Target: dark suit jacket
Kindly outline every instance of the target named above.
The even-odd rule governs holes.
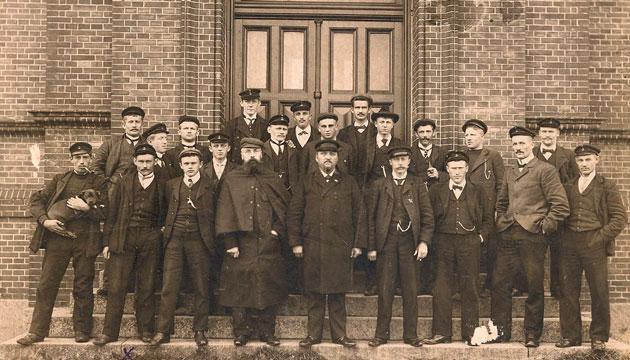
[[[311,124],[311,130],[310,135],[304,147],[301,146],[299,141],[298,140],[296,132],[297,126],[289,128],[287,136],[287,141],[291,141],[295,146],[296,149],[300,151],[307,145],[312,142],[315,142],[320,139],[320,135],[318,130],[313,126]]]
[[[196,197],[193,201],[197,209],[197,217],[199,225],[199,229],[204,243],[211,254],[214,253],[215,215],[215,199],[214,190],[210,179],[202,170]],[[178,177],[168,181],[165,190],[165,196],[168,202],[168,210],[164,226],[163,237],[163,242],[165,248],[172,237],[176,214],[178,210],[180,186],[183,186],[183,177]]]
[[[369,179],[370,171],[373,165],[377,146],[376,141],[376,133],[375,135],[367,139],[367,152],[365,160],[365,166],[366,172],[364,176],[364,184],[367,184],[371,180],[376,180],[374,179]],[[389,143],[389,147],[405,145],[404,141],[396,137],[392,137]]]
[[[304,176],[319,169],[315,159],[316,154],[315,147],[315,141],[307,144],[305,148],[301,151],[300,155],[299,168],[301,176]],[[338,158],[337,169],[343,173],[350,174],[350,170],[352,169],[352,149],[350,145],[341,141],[338,141],[340,145],[338,152]]]
[[[360,151],[364,151],[365,158],[367,155],[367,141],[366,144],[366,148],[362,149],[358,147],[357,134],[353,123],[338,131],[337,139],[350,145],[353,153],[351,174],[354,175],[358,182],[360,187],[362,187],[365,173],[369,170],[364,168],[366,162],[360,163],[357,161]],[[367,138],[375,138],[377,131],[376,127],[369,121],[366,131],[368,131]]]
[[[504,180],[504,165],[503,160],[499,152],[485,148],[484,147],[474,163],[469,164],[469,170],[467,174],[467,182],[469,181],[480,186],[485,190],[486,200],[489,205],[494,209],[497,198],[497,194],[500,190]]]
[[[562,184],[568,184],[574,177],[579,176],[579,172],[575,160],[575,155],[573,151],[564,148],[557,145],[555,154],[549,159],[556,161],[549,163],[555,166],[559,174]],[[536,146],[533,150],[534,155],[539,159],[543,161],[548,162],[543,155],[540,150],[540,146]]]
[[[236,167],[239,166],[228,160],[225,166],[221,179],[219,179],[214,169],[213,164],[213,158],[211,161],[203,166],[203,170],[210,179],[213,185],[215,192],[218,192],[219,187],[226,175],[228,173]]]
[[[172,166],[175,175],[170,178],[181,176],[183,176],[183,171],[180,166],[179,159],[179,154],[184,150],[184,146],[180,142],[176,147],[169,149],[164,155],[164,157],[168,157],[168,160]],[[212,158],[212,154],[207,147],[197,142],[194,147],[201,152],[202,156],[202,160],[204,164],[208,163]]]
[[[489,237],[489,234],[493,233],[494,229],[494,214],[491,207],[486,204],[483,187],[467,181],[462,194],[467,209],[472,218],[476,233],[480,234],[486,241]],[[444,181],[432,187],[429,191],[435,222],[435,228],[437,229],[438,225],[444,222],[448,211],[450,202],[449,199],[451,192],[448,181]]]
[[[94,159],[92,165],[92,169],[96,175],[102,175],[108,180],[120,166],[133,167],[133,163],[127,164],[120,164],[121,142],[126,141],[124,133],[122,135],[112,135],[109,139],[105,140],[102,144],[94,153]],[[140,137],[139,143],[145,143],[145,138]]]
[[[553,234],[557,229],[558,223],[564,220],[569,214],[569,206],[565,190],[560,181],[558,173],[553,166],[534,157],[519,173],[518,166],[510,167],[506,172],[503,185],[497,197],[496,210],[497,214],[496,225],[497,231],[502,232],[515,222],[531,233],[538,233]]]
[[[59,198],[63,192],[73,172],[68,171],[64,173],[55,175],[50,182],[47,183],[43,189],[33,193],[30,199],[30,211],[37,223],[36,229],[30,243],[30,249],[34,254],[41,248],[46,248],[47,244],[47,237],[53,234],[43,226],[43,221],[48,220],[47,212],[54,203],[62,199]],[[104,219],[106,214],[107,194],[107,181],[102,175],[98,175],[94,173],[90,173],[87,178],[82,189],[94,189],[100,192],[99,200],[97,206],[84,213],[90,220],[90,227],[86,231],[87,238],[81,238],[81,241],[88,241],[87,252],[87,256],[95,256],[102,251],[102,242],[100,226],[100,221]]]
[[[627,225],[628,221],[627,212],[615,182],[600,175],[596,174],[594,178],[589,185],[592,189],[589,195],[593,196],[596,207],[594,209],[598,219],[603,226],[598,232],[598,236],[601,236],[602,240],[606,247],[606,252],[608,256],[613,256],[615,248],[615,239]],[[571,192],[573,187],[578,187],[578,176],[565,185],[567,193]]]
[[[368,196],[368,251],[381,251],[385,245],[394,207],[394,183],[392,178],[380,178],[374,182]],[[409,174],[403,184],[402,195],[403,204],[411,221],[414,242],[416,246],[422,241],[430,245],[434,227],[434,216],[425,185],[421,180]]]
[[[299,155],[298,150],[286,144],[283,151],[287,152],[288,158],[288,166],[287,170],[288,174],[288,183],[289,185],[287,189],[290,189],[296,185],[299,179],[300,172],[299,171]],[[274,170],[273,159],[274,152],[270,145],[270,141],[268,139],[263,145],[262,150],[263,154],[262,159],[263,166],[272,171]],[[284,183],[284,179],[281,179],[283,183]]]
[[[124,176],[117,186],[113,190],[112,196],[108,208],[108,214],[104,224],[103,239],[104,246],[109,246],[111,252],[118,253],[122,253],[126,239],[127,232],[134,205],[133,183],[137,177],[137,172],[133,172]],[[165,182],[159,178],[157,172],[154,181],[157,187],[158,195],[158,227],[161,228],[164,224],[167,207],[166,200],[164,196],[164,192]]]
[[[154,170],[159,179],[164,183],[169,180],[173,178],[181,175],[182,173],[181,167],[179,166],[179,162],[173,163],[172,159],[166,155],[166,153],[162,156],[163,166],[156,165]]]
[[[431,154],[429,157],[429,163],[425,160],[417,144],[417,140],[413,142],[411,147],[412,151],[411,160],[409,171],[423,181],[426,182],[428,187],[438,182],[448,180],[448,175],[445,168],[445,163],[447,150],[443,147],[433,144]],[[430,178],[427,175],[427,169],[429,168],[429,164],[438,170],[439,175],[438,179]]]
[[[240,139],[247,137],[252,137],[260,139],[264,142],[271,137],[267,131],[267,120],[261,116],[257,114],[252,131],[251,133],[242,113],[239,116],[229,120],[222,125],[222,129],[230,138],[230,142],[231,150],[229,156],[231,161],[237,164],[242,164],[242,160],[240,152]]]

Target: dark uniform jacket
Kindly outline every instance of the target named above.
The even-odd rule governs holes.
[[[138,176],[136,172],[131,172],[124,176],[117,186],[113,190],[111,201],[108,207],[108,214],[104,224],[103,237],[104,246],[109,246],[110,252],[117,253],[122,253],[124,248],[128,228],[132,214],[134,205],[133,183]],[[157,172],[153,181],[157,187],[158,213],[158,228],[163,227],[167,208],[166,200],[164,196],[165,181],[159,178]]]
[[[179,158],[179,154],[184,150],[184,147],[180,142],[177,146],[166,151],[163,157],[168,157],[168,160],[174,170],[174,176],[171,178],[183,175],[183,171],[180,166]],[[205,165],[212,159],[212,154],[209,150],[207,146],[204,146],[197,142],[196,141],[194,148],[200,151],[202,155],[202,160]]]
[[[620,194],[615,183],[611,180],[604,177],[597,173],[589,185],[589,187],[593,187],[592,194],[594,201],[597,205],[594,210],[599,221],[604,226],[596,232],[606,247],[606,254],[609,256],[614,256],[615,246],[615,239],[627,225],[628,221],[627,213]],[[576,177],[567,184],[565,184],[566,192],[570,193],[573,187],[578,187],[578,183],[579,177]]]
[[[448,174],[445,168],[445,163],[447,150],[443,147],[433,144],[431,153],[428,162],[425,160],[417,144],[417,140],[412,143],[411,150],[412,148],[411,163],[409,169],[410,172],[424,182],[426,182],[428,187],[438,182],[448,180]],[[437,169],[439,176],[437,179],[427,177],[427,169],[431,166]]]
[[[222,183],[228,173],[238,166],[234,163],[227,159],[226,165],[222,174],[221,179],[219,179],[214,169],[213,163],[213,159],[211,159],[210,162],[204,165],[203,170],[207,176],[211,179],[215,192],[217,192],[221,183]]]
[[[470,182],[466,182],[462,195],[465,193],[464,205],[471,216],[472,224],[475,228],[475,232],[481,235],[486,241],[490,234],[494,232],[494,214],[491,207],[485,202],[485,192],[482,187]],[[436,227],[444,222],[449,210],[450,202],[449,200],[451,192],[449,188],[449,182],[445,181],[435,185],[429,191]]]
[[[376,140],[376,134],[375,134],[367,139],[367,152],[365,162],[365,167],[366,171],[364,179],[364,183],[368,184],[366,183],[377,179],[370,179],[370,172],[372,167],[374,163],[375,155],[377,147]],[[404,141],[392,135],[388,147],[390,148],[392,147],[405,145]],[[391,169],[387,169],[387,173],[391,174]]]
[[[192,200],[196,207],[197,218],[199,226],[200,235],[210,254],[214,253],[215,225],[215,203],[214,190],[210,178],[201,170],[201,176],[199,180],[199,187],[197,191],[196,198]],[[168,202],[168,210],[164,224],[163,239],[163,246],[166,248],[171,238],[178,209],[179,202],[180,186],[187,186],[183,184],[183,177],[178,177],[170,180],[166,183],[165,192],[165,197]]]
[[[368,251],[382,251],[386,241],[394,207],[394,184],[392,178],[382,178],[375,181],[368,196]],[[412,175],[408,175],[402,187],[402,201],[411,222],[411,229],[413,233],[414,243],[417,246],[420,242],[424,242],[429,246],[433,234],[434,226],[433,212],[427,191],[424,183]]]
[[[43,226],[43,221],[52,219],[48,219],[47,214],[48,209],[56,202],[63,199],[59,198],[74,171],[69,171],[64,173],[55,175],[50,182],[48,182],[44,188],[32,194],[30,200],[30,211],[37,223],[36,229],[30,243],[30,249],[34,254],[41,248],[46,248],[47,244],[47,237],[53,234]],[[107,182],[103,176],[94,173],[90,173],[87,178],[82,189],[93,189],[99,191],[99,200],[96,206],[83,214],[90,218],[90,226],[83,234],[79,234],[79,240],[90,242],[86,248],[86,256],[97,256],[101,251],[103,246],[100,225],[100,221],[104,219],[106,214],[107,194]]]
[[[173,178],[181,175],[182,171],[178,161],[174,163],[171,158],[166,155],[166,152],[162,157],[163,164],[161,166],[156,164],[154,168],[154,171],[158,177],[160,181],[164,183],[169,180]]]
[[[271,137],[267,131],[267,120],[258,114],[257,115],[251,132],[244,118],[243,114],[240,115],[230,120],[223,124],[222,130],[230,137],[230,145],[231,149],[229,157],[231,161],[237,164],[242,164],[242,160],[240,152],[240,141],[242,138],[249,137],[257,138],[264,142]]]
[[[121,147],[126,140],[125,135],[121,135],[112,135],[109,139],[105,140],[102,144],[94,153],[94,160],[92,164],[92,169],[96,175],[102,175],[113,183],[115,183],[119,180],[110,179],[121,165],[129,168],[133,168],[133,163],[125,164],[120,164]],[[138,144],[145,143],[145,139],[140,136]]]
[[[315,149],[315,142],[307,144],[300,154],[299,168],[301,176],[314,172],[318,170],[318,165],[315,159],[317,151]],[[352,149],[350,145],[341,141],[337,141],[340,145],[338,151],[338,158],[337,169],[342,172],[349,174],[352,168]]]
[[[540,150],[540,146],[536,146],[533,150],[534,155],[541,160],[549,163],[554,166],[558,171],[562,184],[567,184],[574,178],[580,175],[575,160],[575,155],[573,151],[564,148],[560,146],[556,146],[556,151],[547,161]]]
[[[357,133],[353,124],[353,123],[340,130],[337,135],[337,140],[348,144],[352,150],[353,157],[351,161],[352,165],[351,172],[357,179],[357,181],[363,181],[364,172],[369,172],[369,168],[364,168],[366,164],[365,160],[367,157],[367,147],[368,139],[375,138],[377,134],[377,130],[373,123],[368,121],[367,128],[364,132],[367,130],[366,147],[362,149],[358,147]],[[360,159],[363,154],[363,162],[359,163],[358,159]],[[364,151],[364,153],[359,155],[359,151]]]
[[[497,198],[497,193],[499,192],[504,180],[504,165],[503,160],[499,152],[485,148],[483,148],[474,163],[469,164],[469,169],[467,175],[467,181],[479,185],[484,189],[487,203],[494,209]]]
[[[367,222],[363,199],[360,189],[351,175],[336,171],[331,179],[327,184],[319,170],[311,173],[300,182],[293,193],[287,217],[289,246],[303,245],[304,259],[304,290],[321,294],[344,293],[352,289],[352,269],[353,261],[350,257],[352,248],[366,248]]]
[[[531,233],[539,234],[543,232],[548,235],[554,233],[558,227],[558,223],[564,220],[569,214],[569,207],[567,197],[556,170],[553,166],[534,157],[521,171],[515,166],[506,171],[503,185],[498,195],[496,206],[497,217],[496,222],[497,231],[502,232],[515,222]]]
[[[288,176],[288,185],[287,189],[291,189],[297,184],[299,177],[299,151],[285,142],[284,151],[287,155],[288,159],[287,174],[284,176]],[[263,154],[262,159],[263,166],[269,170],[274,172],[274,164],[273,157],[275,154],[272,148],[269,140],[264,142],[262,149]],[[282,182],[284,183],[286,179],[279,173]]]
[[[288,129],[287,141],[291,141],[297,150],[301,151],[303,148],[299,141],[297,137],[296,130],[301,131],[297,126]],[[307,142],[304,147],[310,143],[319,140],[320,136],[319,131],[315,127],[311,125],[311,131],[308,138]]]

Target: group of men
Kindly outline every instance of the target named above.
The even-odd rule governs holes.
[[[207,344],[209,301],[215,287],[220,305],[231,308],[234,344],[241,347],[254,337],[274,347],[280,343],[275,334],[276,307],[286,301],[289,292],[303,292],[308,311],[307,337],[299,343],[305,348],[321,342],[326,303],[333,342],[350,348],[357,344],[346,335],[345,294],[351,290],[355,265],[366,270],[365,295],[378,295],[378,314],[375,336],[368,344],[374,348],[388,342],[394,294],[403,295],[403,342],[415,347],[452,342],[452,295],[461,294],[462,338],[468,345],[479,322],[479,299],[483,292],[491,292],[492,318],[499,329],[498,342],[511,340],[512,297],[516,290],[528,293],[525,308],[525,346],[538,347],[543,325],[545,252],[551,247],[551,291],[560,301],[562,339],[555,345],[564,348],[582,343],[579,297],[582,271],[586,271],[592,298],[593,318],[590,335],[593,348],[602,348],[608,339],[610,323],[606,256],[612,255],[615,237],[624,229],[628,217],[615,184],[595,172],[600,150],[589,144],[578,146],[573,153],[557,145],[560,123],[550,118],[539,123],[540,146],[534,146],[535,132],[517,125],[509,131],[516,164],[506,169],[500,154],[483,146],[488,125],[474,118],[463,123],[465,150],[449,151],[433,143],[437,124],[426,118],[412,124],[417,139],[409,147],[392,133],[399,116],[385,108],[372,112],[372,99],[364,95],[351,98],[353,123],[339,131],[337,114],[322,113],[312,122],[311,102],[301,100],[290,107],[297,126],[289,128],[290,118],[281,114],[266,120],[260,116],[260,90],[250,89],[241,92],[241,115],[224,123],[221,131],[209,135],[207,148],[198,143],[200,120],[189,115],[179,118],[180,143],[168,151],[168,128],[160,122],[143,131],[144,110],[131,106],[122,112],[124,134],[105,141],[93,154],[90,143],[78,142],[69,147],[73,170],[57,175],[30,199],[32,212],[38,224],[30,250],[46,248],[30,332],[17,342],[26,346],[46,338],[57,292],[70,258],[75,269],[73,322],[76,342],[88,342],[92,329],[94,262],[100,252],[107,261],[107,304],[103,332],[93,341],[97,346],[118,340],[125,298],[131,277],[135,276],[135,315],[139,339],[154,346],[169,342],[184,271],[188,271],[194,294],[193,338],[199,347]],[[426,340],[417,338],[417,294],[433,293],[433,335]],[[60,199],[79,216],[66,222],[48,216],[48,210]],[[101,194],[97,203],[89,206],[79,195],[88,188]],[[157,319],[153,295],[161,280],[161,295]],[[485,284],[479,284],[480,262],[488,274]],[[77,238],[64,237],[64,230],[73,230]]]

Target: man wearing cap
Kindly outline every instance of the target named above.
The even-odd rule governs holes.
[[[541,142],[539,146],[534,147],[533,153],[540,160],[547,162],[555,167],[559,174],[562,184],[567,184],[579,174],[576,164],[574,153],[570,150],[558,145],[557,140],[560,134],[560,122],[555,119],[543,119],[538,122],[539,127],[538,132]],[[558,232],[549,238],[550,260],[550,289],[552,297],[559,298],[559,279],[560,253]]]
[[[304,288],[308,311],[307,337],[300,342],[300,347],[308,347],[321,342],[326,302],[328,302],[328,309],[331,335],[334,343],[353,348],[357,344],[346,336],[346,322],[345,293],[351,290],[352,282],[353,259],[362,253],[361,248],[365,248],[367,221],[362,194],[353,177],[336,169],[337,155],[339,143],[331,139],[325,139],[317,142],[315,146],[318,170],[298,183],[291,199],[287,218],[289,243],[295,256],[304,259]]]
[[[493,216],[492,209],[485,200],[484,190],[481,186],[466,180],[469,159],[464,151],[450,151],[446,156],[446,169],[450,180],[433,185],[429,192],[435,220],[435,236],[433,245],[436,252],[437,271],[435,285],[433,291],[433,322],[432,337],[424,340],[424,344],[429,345],[452,342],[452,294],[456,291],[461,294],[461,337],[468,344],[479,322],[479,262],[481,245],[493,230]],[[453,284],[453,268],[459,283]]]
[[[417,335],[417,313],[416,262],[426,257],[433,232],[433,213],[425,185],[422,180],[408,173],[411,160],[411,148],[403,146],[389,148],[388,155],[392,171],[390,176],[376,180],[371,188],[368,197],[368,257],[370,261],[377,261],[378,303],[378,313],[375,337],[369,342],[369,346],[376,347],[386,343],[390,337],[390,326],[396,281],[399,277],[402,291],[403,305],[403,342],[417,348],[423,344]]]
[[[30,200],[30,211],[38,224],[30,244],[30,249],[34,254],[41,248],[46,249],[44,256],[29,333],[17,341],[24,346],[43,341],[48,334],[53,309],[59,288],[69,262],[72,258],[74,273],[73,293],[74,305],[72,320],[76,342],[85,342],[89,340],[92,329],[93,296],[92,287],[95,272],[94,265],[96,257],[102,250],[100,223],[105,217],[107,198],[107,183],[103,176],[95,174],[89,170],[92,158],[92,147],[89,143],[79,142],[71,145],[69,149],[73,169],[54,176],[43,189],[34,193]],[[66,206],[80,214],[74,220],[63,222],[58,219],[48,218],[48,212],[56,202],[66,200]],[[92,207],[78,196],[84,190],[97,190],[98,200]],[[65,237],[64,231],[74,232],[76,238]]]
[[[168,131],[166,125],[163,123],[157,123],[152,126],[143,132],[142,137],[147,140],[145,141],[154,148],[156,153],[155,162],[155,166],[153,170],[158,176],[158,180],[165,182],[176,176],[178,172],[173,162],[171,158],[165,155],[168,149]]]
[[[246,137],[257,138],[264,142],[269,139],[269,133],[266,131],[267,127],[267,122],[265,118],[258,114],[261,104],[259,89],[247,89],[239,93],[241,99],[240,104],[242,111],[240,115],[230,120],[223,124],[222,131],[228,135],[231,140],[230,145],[231,149],[230,160],[237,164],[242,164],[242,160],[240,150],[240,140]]]
[[[338,115],[330,113],[323,113],[318,116],[317,120],[319,140],[328,139],[335,140],[339,143],[337,169],[342,172],[349,174],[352,167],[352,150],[349,144],[343,142],[336,139],[338,130],[337,126],[338,122]],[[315,159],[316,158],[315,141],[307,144],[300,154],[300,159],[299,166],[301,177],[314,172],[318,171],[319,167]]]
[[[312,117],[311,110],[311,103],[308,101],[300,101],[291,105],[290,109],[293,114],[293,118],[297,125],[288,129],[287,142],[292,143],[299,152],[309,143],[317,141],[319,134],[316,129],[312,126],[311,121]]]
[[[496,229],[500,235],[492,284],[492,318],[499,330],[499,341],[508,341],[511,337],[512,311],[512,289],[514,273],[519,261],[523,264],[528,290],[528,295],[526,300],[524,326],[526,347],[538,347],[543,328],[544,302],[544,262],[548,236],[556,232],[559,223],[569,215],[569,208],[566,194],[556,170],[553,166],[536,158],[533,154],[533,140],[535,133],[523,127],[515,126],[509,132],[517,164],[506,172],[503,184],[497,196],[496,211]]]
[[[340,130],[338,136],[338,140],[347,143],[353,150],[353,154],[351,174],[354,175],[358,185],[362,188],[364,184],[366,174],[369,169],[366,166],[366,162],[368,150],[368,139],[375,137],[377,132],[374,124],[370,122],[369,116],[371,111],[372,101],[370,97],[362,95],[357,95],[351,98],[351,111],[353,123]]]
[[[267,131],[270,136],[269,140],[265,141],[262,148],[263,152],[263,157],[262,161],[263,165],[277,174],[282,182],[288,190],[295,186],[299,178],[299,168],[298,170],[299,155],[294,145],[287,142],[286,138],[288,130],[289,118],[285,115],[275,115],[268,121]]]
[[[228,156],[230,149],[229,140],[230,140],[228,135],[221,132],[217,132],[209,135],[208,138],[210,145],[209,149],[212,154],[211,162],[204,164],[204,171],[210,178],[214,185],[215,191],[218,191],[221,182],[225,175],[236,167],[236,164],[229,160]]]
[[[202,163],[202,154],[198,149],[183,149],[179,156],[179,163],[184,175],[170,180],[166,183],[165,194],[168,204],[168,208],[163,231],[164,255],[164,273],[157,325],[157,332],[149,345],[156,346],[170,341],[170,332],[185,263],[191,275],[194,291],[194,311],[192,325],[195,341],[198,346],[208,345],[204,332],[208,329],[210,258],[214,251],[215,196],[211,180],[201,171]]]
[[[221,279],[219,287],[219,303],[224,306],[232,307],[232,314],[234,341],[235,346],[244,346],[253,335],[272,346],[281,344],[275,335],[276,306],[287,300],[287,289],[285,269],[281,253],[282,243],[286,237],[286,213],[290,195],[276,174],[262,166],[263,142],[256,138],[242,138],[239,147],[243,164],[227,174],[219,192],[216,219],[216,234],[226,250],[221,271]],[[253,315],[258,315],[255,321]]]
[[[565,223],[564,231],[560,238],[560,325],[562,339],[555,345],[561,348],[580,345],[582,340],[582,331],[580,299],[582,273],[585,272],[590,291],[592,316],[589,332],[592,350],[603,350],[610,335],[610,315],[607,256],[614,256],[615,239],[625,227],[628,221],[626,210],[616,184],[596,172],[596,167],[600,160],[600,149],[588,143],[575,148],[575,159],[580,175],[565,185],[570,207],[570,214]]]
[[[109,288],[102,336],[94,340],[94,344],[101,346],[118,339],[128,285],[131,275],[136,277],[135,308],[137,334],[144,343],[150,342],[155,330],[155,304],[154,299],[156,275],[158,267],[158,255],[162,234],[160,230],[164,223],[167,207],[164,201],[164,181],[159,179],[159,175],[155,172],[157,155],[156,151],[150,144],[140,144],[135,147],[133,160],[137,171],[126,174],[114,189],[109,205],[108,214],[104,227],[103,240],[104,244],[103,257],[109,260]]]
[[[466,153],[469,158],[469,169],[467,175],[467,180],[482,187],[486,197],[486,205],[490,207],[494,215],[497,195],[502,185],[504,176],[504,162],[499,152],[488,148],[484,147],[485,135],[489,129],[483,121],[476,119],[469,119],[462,125],[462,129],[465,139]],[[484,286],[485,292],[481,294],[487,297],[487,290],[491,290],[492,276],[496,258],[498,235],[493,233],[484,241],[485,249],[481,248],[483,253],[484,249],[486,254],[482,254],[486,268],[487,277]]]
[[[212,157],[212,155],[207,147],[197,142],[197,139],[200,133],[199,126],[200,128],[200,122],[198,118],[193,116],[183,115],[178,118],[179,126],[178,133],[180,137],[180,143],[173,148],[168,150],[166,154],[172,164],[179,164],[179,156],[182,151],[186,149],[195,149],[201,152],[203,164],[207,164]],[[174,166],[176,176],[182,176],[183,172],[180,166]]]

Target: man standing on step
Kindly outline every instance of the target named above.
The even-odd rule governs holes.
[[[395,285],[398,278],[402,289],[403,307],[403,342],[418,348],[423,345],[417,334],[417,287],[416,260],[421,261],[426,257],[433,232],[433,213],[424,182],[408,173],[412,151],[408,146],[391,147],[388,153],[392,172],[390,177],[377,179],[371,188],[367,201],[368,215],[368,257],[370,261],[377,261],[378,297],[378,315],[375,336],[368,345],[374,348],[386,343],[390,338],[390,326]]]
[[[592,350],[603,350],[610,335],[610,313],[608,279],[607,256],[614,256],[615,239],[625,227],[628,221],[625,207],[615,182],[596,173],[596,167],[600,160],[600,150],[593,145],[585,144],[575,148],[575,158],[580,175],[565,185],[569,201],[571,212],[565,223],[564,233],[560,236],[560,324],[562,339],[555,345],[561,348],[581,345],[582,335],[581,309],[579,300],[581,291],[582,273],[585,272],[590,291],[591,303],[591,322],[589,332]]]
[[[446,157],[446,169],[450,180],[433,185],[429,191],[435,219],[435,237],[433,245],[436,252],[437,271],[435,286],[433,290],[433,337],[424,340],[424,345],[431,345],[452,342],[452,294],[456,291],[461,294],[461,336],[463,341],[470,345],[470,339],[479,323],[479,262],[481,245],[493,230],[494,221],[491,207],[486,203],[484,189],[480,186],[466,180],[469,159],[465,153],[460,151],[450,151]],[[459,284],[452,284],[454,268]]]
[[[557,140],[560,134],[560,122],[555,119],[543,119],[538,122],[539,127],[538,132],[541,142],[540,146],[536,146],[533,151],[534,155],[539,159],[553,165],[559,173],[560,179],[563,185],[567,184],[578,175],[578,172],[573,152],[558,145]],[[559,287],[560,277],[559,273],[560,265],[560,244],[559,233],[549,236],[550,264],[549,268],[550,280],[550,290],[551,294],[554,298],[559,299]]]
[[[319,133],[313,126],[311,123],[312,118],[311,107],[311,103],[308,101],[300,101],[291,105],[290,109],[293,114],[293,118],[297,125],[288,129],[287,141],[294,145],[297,150],[301,152],[301,151],[306,145],[319,139]]]
[[[44,256],[29,333],[17,341],[21,346],[43,341],[48,334],[54,305],[61,282],[71,258],[74,270],[73,294],[74,306],[72,319],[76,342],[88,342],[92,331],[93,293],[94,265],[96,257],[102,250],[100,223],[105,217],[107,198],[107,183],[104,177],[89,171],[92,158],[92,147],[89,143],[78,142],[71,145],[69,149],[73,169],[64,173],[55,175],[42,190],[36,192],[31,196],[30,203],[31,213],[38,224],[30,244],[30,249],[34,254],[41,248],[46,249]],[[66,206],[80,214],[73,220],[63,222],[58,219],[48,217],[48,212],[55,203],[66,199]],[[78,196],[83,190],[98,190],[98,202],[91,206]],[[76,238],[70,237],[66,232],[73,232]]]
[[[179,163],[184,174],[167,182],[165,190],[165,197],[168,203],[168,208],[163,231],[164,253],[164,269],[163,282],[156,334],[149,345],[156,346],[170,341],[170,333],[185,262],[188,266],[194,289],[194,315],[192,324],[195,343],[200,347],[208,344],[204,333],[208,328],[210,258],[214,251],[214,231],[215,195],[211,180],[200,170],[203,164],[201,152],[193,148],[183,150],[179,156]]]
[[[162,123],[157,123],[146,130],[142,135],[146,142],[154,148],[156,152],[155,166],[153,170],[160,181],[165,182],[177,176],[178,172],[177,167],[178,163],[169,158],[166,154],[168,147],[168,131],[166,125]]]
[[[543,328],[544,304],[544,262],[548,237],[556,231],[559,223],[569,215],[568,201],[557,172],[553,166],[536,158],[533,154],[533,140],[535,133],[523,127],[515,126],[509,130],[513,151],[518,165],[508,170],[497,198],[496,209],[497,213],[496,228],[500,236],[492,285],[492,319],[498,328],[499,334],[498,342],[507,341],[511,338],[512,316],[512,291],[513,280],[519,261],[523,264],[528,290],[528,294],[525,304],[524,330],[526,347],[538,347]]]
[[[281,253],[282,243],[286,237],[286,213],[290,195],[276,174],[262,166],[263,142],[255,138],[242,138],[238,147],[244,164],[227,174],[219,192],[216,219],[216,232],[219,240],[223,242],[226,251],[222,265],[219,289],[219,304],[232,307],[232,322],[235,346],[244,346],[253,335],[270,346],[278,346],[280,342],[275,335],[276,306],[286,301],[287,295],[286,273]]]
[[[270,139],[264,142],[262,150],[263,154],[262,163],[266,168],[276,173],[287,190],[291,190],[292,187],[296,185],[299,177],[299,170],[298,168],[299,156],[298,152],[293,144],[289,144],[286,140],[288,130],[289,118],[284,115],[276,115],[270,118],[266,131],[270,134]]]
[[[92,342],[96,345],[102,346],[118,339],[128,285],[131,276],[135,275],[135,309],[137,332],[140,339],[146,343],[151,341],[155,328],[155,303],[154,299],[156,275],[162,234],[160,230],[163,225],[167,208],[164,202],[164,182],[155,171],[157,154],[154,148],[148,144],[141,144],[135,147],[133,159],[137,172],[131,172],[125,175],[114,190],[109,205],[108,216],[105,222],[103,238],[104,245],[103,254],[104,258],[109,260],[109,291],[102,335]]]
[[[469,169],[467,175],[467,180],[482,187],[486,196],[485,205],[491,208],[491,211],[494,215],[497,195],[502,185],[504,176],[504,165],[503,160],[499,152],[484,147],[485,137],[489,127],[482,121],[477,119],[469,119],[461,126],[465,137],[466,153],[469,158]],[[486,269],[486,280],[481,295],[485,297],[489,295],[488,291],[491,290],[492,279],[496,258],[498,235],[492,232],[485,241],[482,250],[485,265]]]
[[[220,132],[209,134],[208,139],[210,144],[209,149],[212,154],[212,158],[210,162],[204,165],[203,169],[213,182],[213,187],[217,192],[220,185],[226,174],[238,166],[229,160],[228,156],[230,149],[229,140],[230,142],[229,136]]]
[[[242,164],[243,161],[241,157],[240,146],[240,141],[244,138],[248,137],[253,138],[257,138],[264,142],[269,139],[269,135],[267,131],[267,119],[258,114],[261,106],[260,89],[247,89],[239,93],[241,99],[240,104],[242,111],[240,115],[222,124],[222,131],[228,135],[231,140],[230,145],[231,149],[230,160],[235,163]]]
[[[337,133],[338,115],[330,113],[323,113],[318,116],[317,122],[318,126],[318,137],[317,141],[308,143],[301,152],[299,166],[301,177],[316,171],[319,167],[316,161],[316,155],[315,144],[320,140],[326,139],[335,140],[339,143],[337,168],[341,173],[351,174],[353,153],[350,145],[341,141],[337,140]]]
[[[165,155],[167,156],[172,164],[179,164],[179,156],[182,151],[186,149],[195,149],[201,152],[203,164],[209,163],[212,156],[208,148],[199,143],[197,140],[200,133],[199,126],[200,128],[200,122],[198,118],[193,116],[183,115],[178,118],[179,126],[178,133],[180,137],[180,143],[173,148],[168,150]],[[182,176],[183,172],[179,166],[175,166],[175,176]]]
[[[372,102],[371,96],[357,95],[350,100],[353,123],[340,130],[337,136],[338,140],[343,142],[349,144],[353,152],[352,167],[351,172],[360,188],[363,187],[367,171],[366,166],[368,139],[376,136],[376,127],[370,121],[370,117]]]
[[[336,168],[338,157],[339,143],[330,139],[317,141],[315,146],[318,169],[308,174],[297,186],[292,196],[287,219],[289,230],[289,242],[296,257],[304,259],[304,287],[308,310],[307,337],[298,344],[302,347],[308,347],[321,342],[326,302],[328,306],[331,334],[334,343],[349,347],[357,346],[355,342],[346,336],[346,322],[345,293],[351,290],[352,282],[353,259],[360,255],[365,245],[367,224],[363,198],[360,189],[351,175],[339,172]]]

